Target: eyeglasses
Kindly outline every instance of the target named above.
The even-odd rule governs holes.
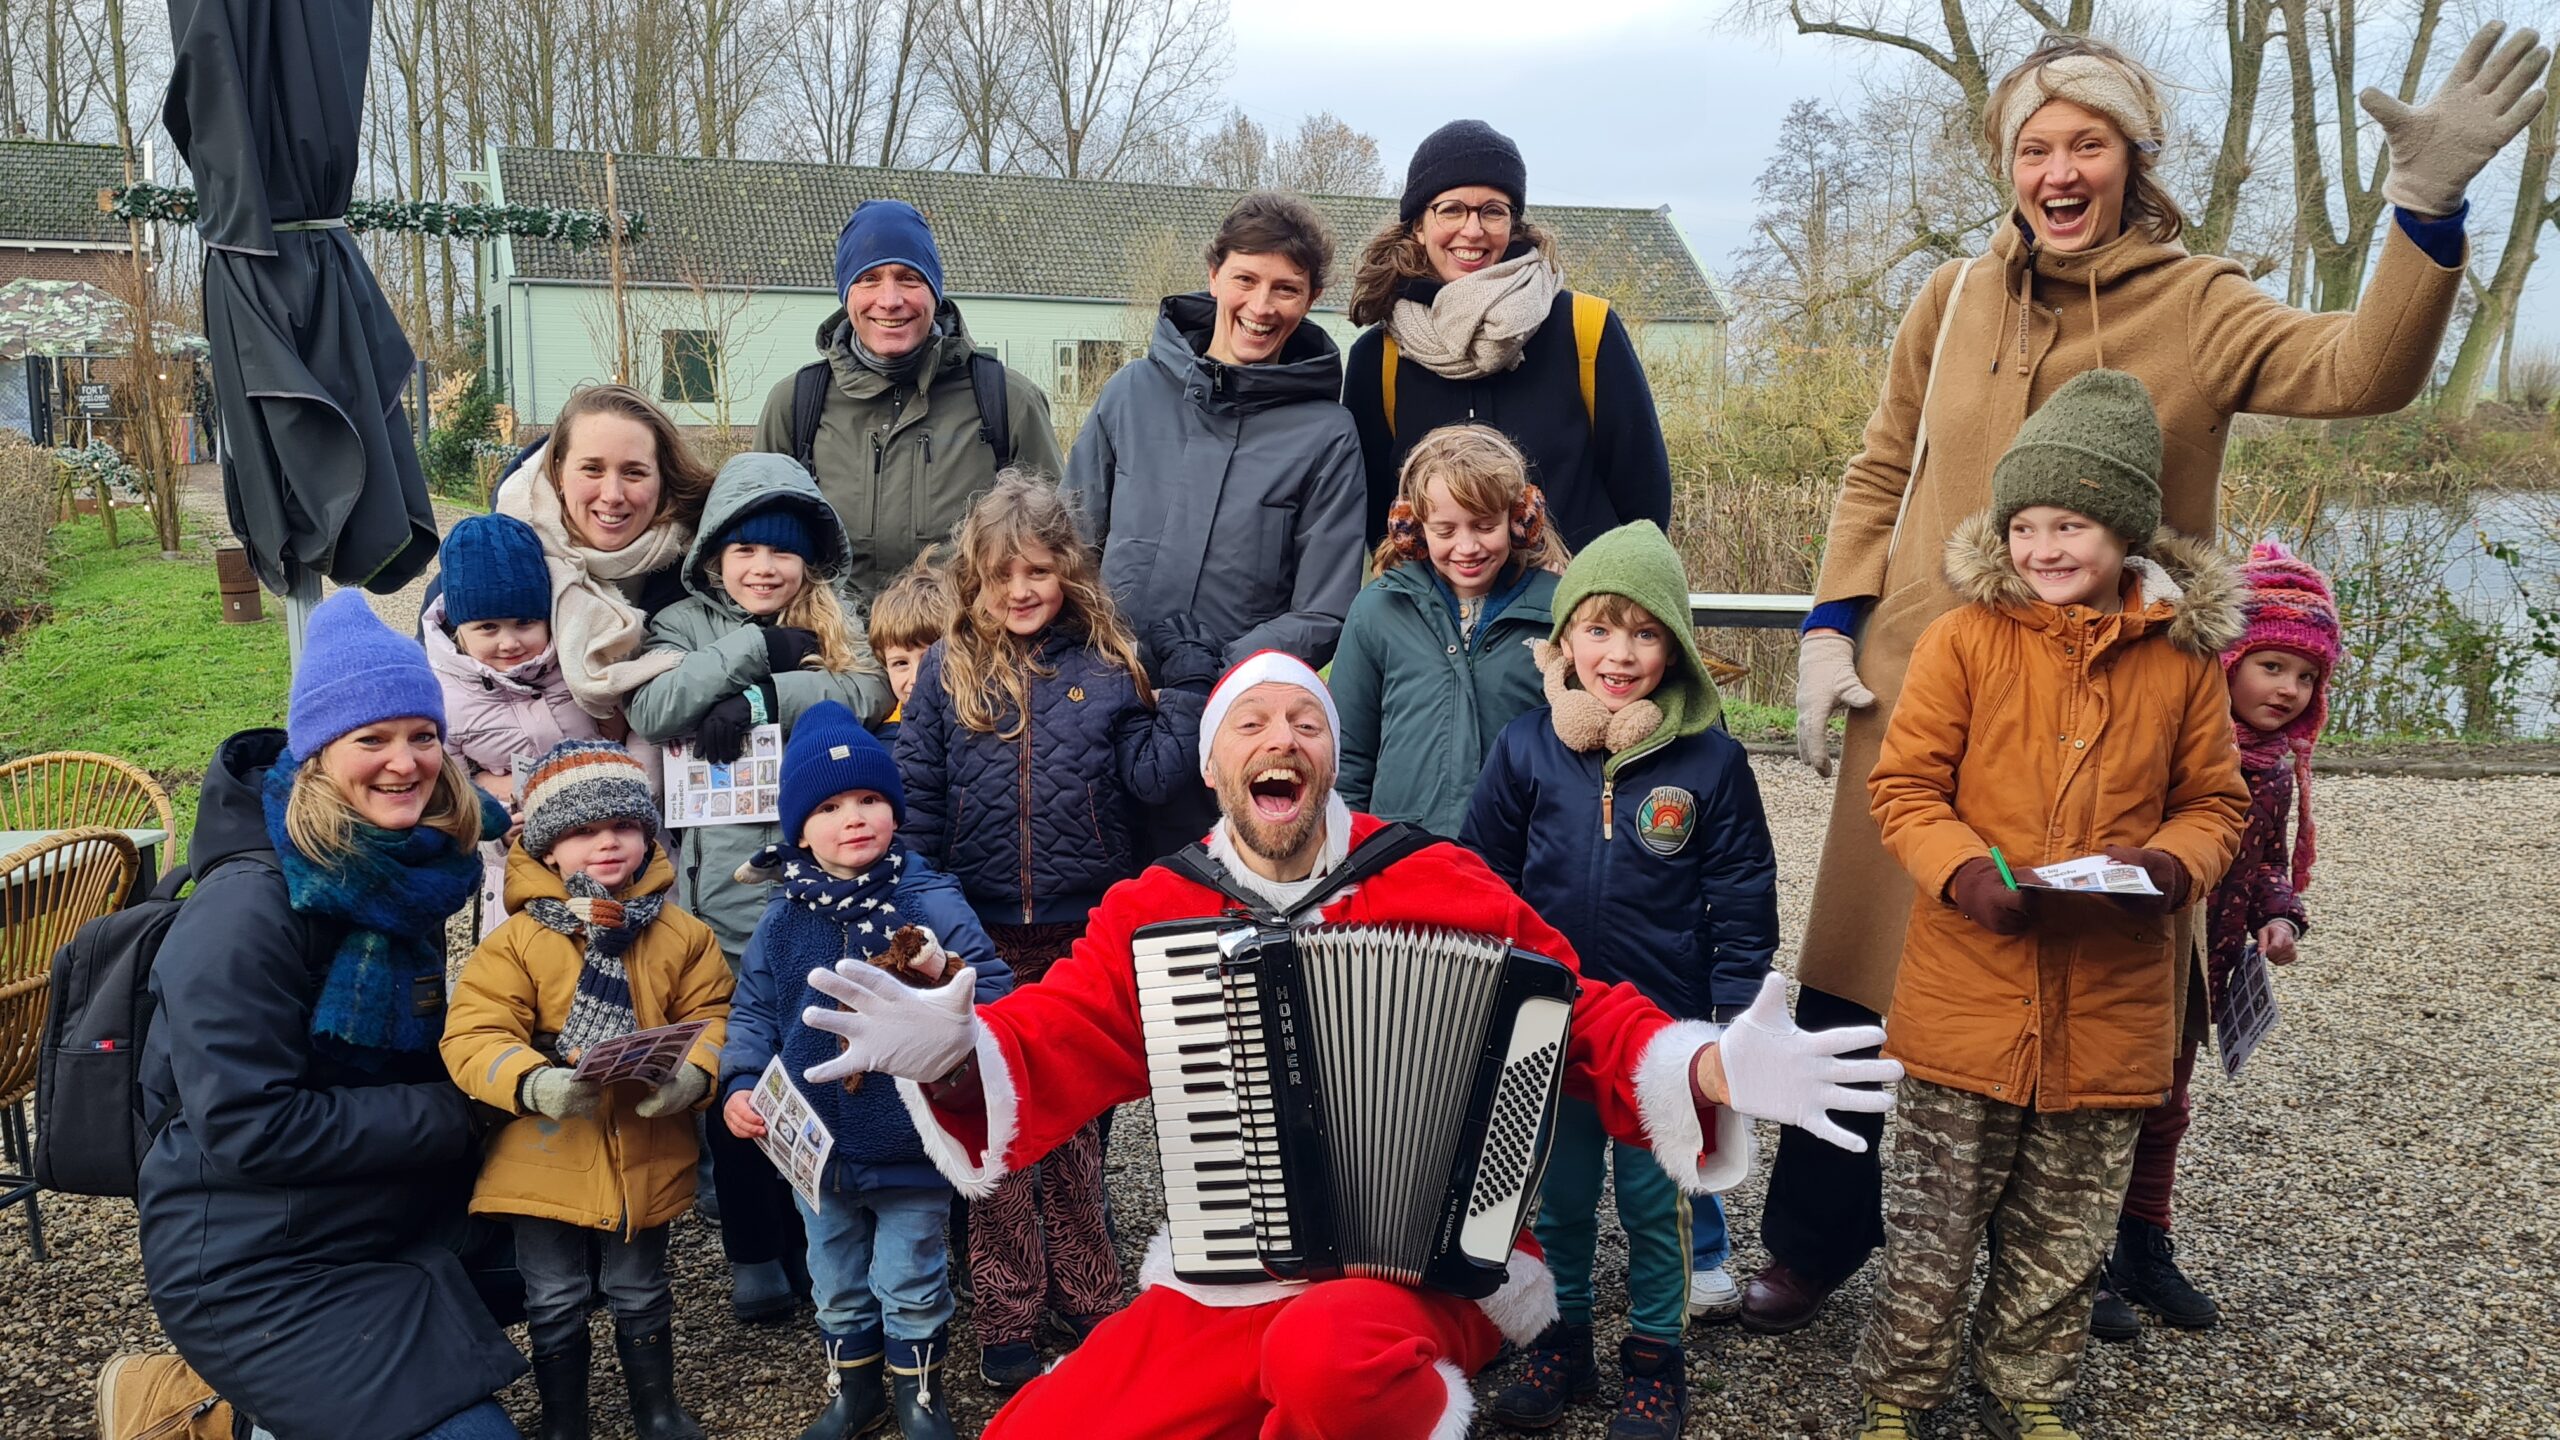
[[[1449,226],[1462,226],[1470,215],[1475,216],[1486,229],[1507,228],[1517,213],[1508,202],[1494,200],[1471,206],[1453,199],[1436,201],[1428,207],[1428,212],[1436,221]]]

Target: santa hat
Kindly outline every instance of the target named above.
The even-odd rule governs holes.
[[[2321,667],[2311,699],[2300,715],[2279,731],[2263,732],[2234,717],[2235,738],[2245,760],[2254,767],[2290,762],[2296,779],[2298,821],[2291,866],[2292,884],[2298,892],[2308,887],[2315,846],[2310,797],[2310,758],[2328,714],[2328,686],[2343,652],[2340,619],[2327,577],[2272,538],[2254,545],[2242,571],[2245,632],[2220,658],[2226,676],[2249,654],[2269,648],[2300,656]]]
[[[1330,731],[1339,736],[1341,724],[1334,702],[1320,675],[1303,661],[1282,651],[1265,650],[1254,653],[1232,667],[1213,689],[1204,707],[1199,736],[1199,762],[1204,780],[1210,780],[1212,743],[1228,711],[1244,693],[1265,682],[1294,685],[1312,694],[1322,706]]]

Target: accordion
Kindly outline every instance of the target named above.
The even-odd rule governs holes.
[[[1502,1285],[1517,1235],[1533,1210],[1551,1138],[1578,981],[1565,966],[1482,934],[1424,926],[1324,925],[1287,929],[1226,917],[1152,924],[1135,931],[1133,949],[1176,1275],[1200,1285],[1364,1275],[1481,1299]]]

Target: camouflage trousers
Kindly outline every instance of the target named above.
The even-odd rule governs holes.
[[[1899,1083],[1885,1183],[1886,1239],[1881,1278],[1851,1369],[1864,1392],[1908,1406],[1929,1409],[1953,1399],[1957,1385],[1966,1297],[1985,1230],[1992,1240],[1986,1275],[1974,1312],[1973,1369],[1983,1388],[2004,1399],[2060,1402],[2076,1383],[2099,1273],[2110,1250],[2144,1110],[2112,1108],[2048,1114],[1910,1077]]]

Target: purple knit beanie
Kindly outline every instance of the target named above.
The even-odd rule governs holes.
[[[2291,865],[2295,890],[2307,888],[2315,850],[2310,804],[2310,756],[2328,716],[2328,689],[2343,652],[2341,627],[2333,592],[2324,574],[2272,538],[2255,544],[2243,569],[2245,632],[2220,658],[2226,677],[2249,653],[2274,648],[2309,659],[2321,668],[2320,678],[2309,705],[2281,731],[2265,734],[2234,718],[2235,736],[2245,760],[2253,764],[2274,764],[2289,758],[2295,773],[2299,822]]]

